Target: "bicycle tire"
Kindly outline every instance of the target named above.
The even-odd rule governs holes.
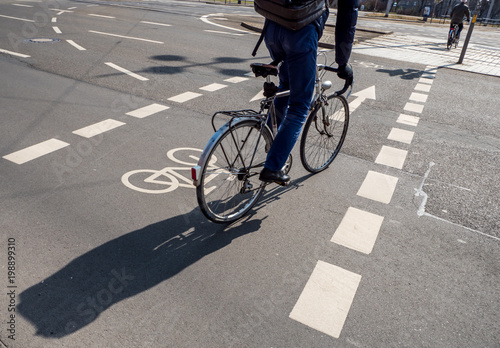
[[[332,94],[327,97],[327,102],[318,101],[319,104],[313,109],[306,122],[301,139],[300,148],[300,153],[301,161],[305,169],[312,173],[318,173],[326,169],[332,162],[338,154],[344,142],[347,132],[349,120],[349,107],[347,101],[343,95],[337,96]]]
[[[204,215],[210,220],[217,223],[228,223],[236,221],[245,215],[255,204],[263,193],[265,184],[259,180],[259,175],[265,162],[267,154],[273,139],[269,128],[257,120],[248,119],[248,120],[235,121],[218,135],[211,146],[208,155],[204,157],[204,161],[201,165],[200,181],[197,187],[197,200]],[[255,149],[252,168],[248,167]],[[235,143],[241,146],[239,156]]]

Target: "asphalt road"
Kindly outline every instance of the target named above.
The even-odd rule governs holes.
[[[0,101],[0,192],[1,256],[0,339],[6,347],[472,347],[496,347],[498,342],[500,226],[499,161],[498,78],[357,54],[351,60],[357,78],[349,100],[352,110],[349,134],[340,156],[326,172],[311,177],[301,166],[296,148],[290,188],[271,187],[247,218],[230,226],[212,224],[200,213],[189,177],[190,168],[212,133],[209,116],[221,109],[257,108],[258,101],[249,102],[261,89],[262,80],[248,76],[251,61],[268,61],[263,45],[255,59],[249,55],[258,37],[254,33],[231,30],[223,13],[245,15],[252,10],[186,2],[163,2],[160,11],[82,2],[19,2],[0,0]]]

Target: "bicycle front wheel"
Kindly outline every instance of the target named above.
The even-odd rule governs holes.
[[[259,121],[250,119],[238,122],[227,129],[219,136],[208,155],[201,169],[200,181],[197,187],[197,198],[200,207],[205,216],[213,222],[224,223],[236,221],[247,213],[256,203],[264,190],[265,184],[259,180],[259,175],[264,165],[268,151],[273,140],[269,129]]]
[[[304,127],[300,145],[300,153],[301,161],[305,169],[312,173],[317,173],[326,169],[336,157],[342,146],[347,132],[349,119],[349,107],[347,101],[344,96],[339,96],[329,95],[326,103],[319,101],[320,105],[314,108],[312,112],[309,116]]]

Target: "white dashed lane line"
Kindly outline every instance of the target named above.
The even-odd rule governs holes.
[[[96,34],[114,37],[129,39],[134,40],[142,41],[152,43],[160,44],[164,44],[163,42],[141,38],[126,36],[110,33],[103,32],[91,30],[88,31],[88,32]]]
[[[53,29],[57,34],[61,34],[62,33],[60,29],[56,26],[51,27],[53,28]]]
[[[383,145],[381,150],[376,158],[375,163],[380,164],[399,169],[402,169],[408,153],[408,151],[388,146]]]
[[[86,50],[86,49],[81,46],[77,44],[72,40],[65,40],[74,47],[81,51]]]
[[[13,17],[12,16],[0,15],[1,18],[4,18],[16,20],[30,22],[36,22],[33,20],[23,18]]]
[[[155,25],[170,27],[171,26],[170,24],[160,23],[154,22],[144,21],[139,22],[141,23]]]
[[[101,134],[126,124],[126,123],[122,122],[112,119],[108,119],[103,121],[93,124],[72,132],[74,134],[79,135],[86,138],[90,138],[97,135]]]
[[[154,104],[149,105],[139,109],[126,113],[126,115],[131,116],[137,118],[144,118],[167,109],[170,107],[159,104],[154,103]]]
[[[227,85],[215,83],[208,85],[200,88],[200,90],[208,91],[211,92],[219,90],[223,88],[227,87]]]
[[[49,139],[49,140],[39,143],[18,151],[5,156],[3,158],[8,160],[17,164],[23,164],[32,160],[53,152],[70,145],[70,144],[60,140],[56,139]]]
[[[193,92],[187,92],[180,94],[170,98],[167,99],[170,101],[171,101],[179,103],[183,103],[198,97],[202,96],[202,94]]]
[[[90,16],[104,18],[110,19],[114,19],[117,17],[103,15],[97,14],[87,14]]]
[[[111,62],[106,62],[105,64],[112,68],[113,68],[132,77],[137,79],[141,81],[148,81],[149,79],[137,74],[130,71],[115,64]]]
[[[9,51],[8,50],[0,49],[0,53],[4,53],[10,55],[19,57],[24,58],[30,58],[30,56],[21,53]]]
[[[357,193],[357,195],[368,199],[387,204],[390,203],[398,181],[399,179],[396,177],[380,173],[373,171],[369,171],[366,177]]]

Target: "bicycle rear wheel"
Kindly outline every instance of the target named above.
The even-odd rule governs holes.
[[[452,46],[455,40],[455,34],[456,34],[454,29],[451,29],[448,36],[447,47],[448,50],[451,49]]]
[[[300,148],[300,153],[301,161],[305,169],[312,173],[317,173],[326,169],[336,157],[342,146],[347,132],[349,119],[349,109],[347,101],[344,96],[337,96],[331,95],[327,97],[327,102],[315,107],[307,119],[301,139]]]
[[[249,119],[238,122],[223,131],[216,141],[202,166],[199,185],[197,187],[197,198],[200,207],[205,216],[213,222],[222,223],[233,222],[245,215],[256,203],[264,190],[265,184],[259,180],[259,175],[265,162],[267,154],[273,140],[270,130],[258,120]]]

